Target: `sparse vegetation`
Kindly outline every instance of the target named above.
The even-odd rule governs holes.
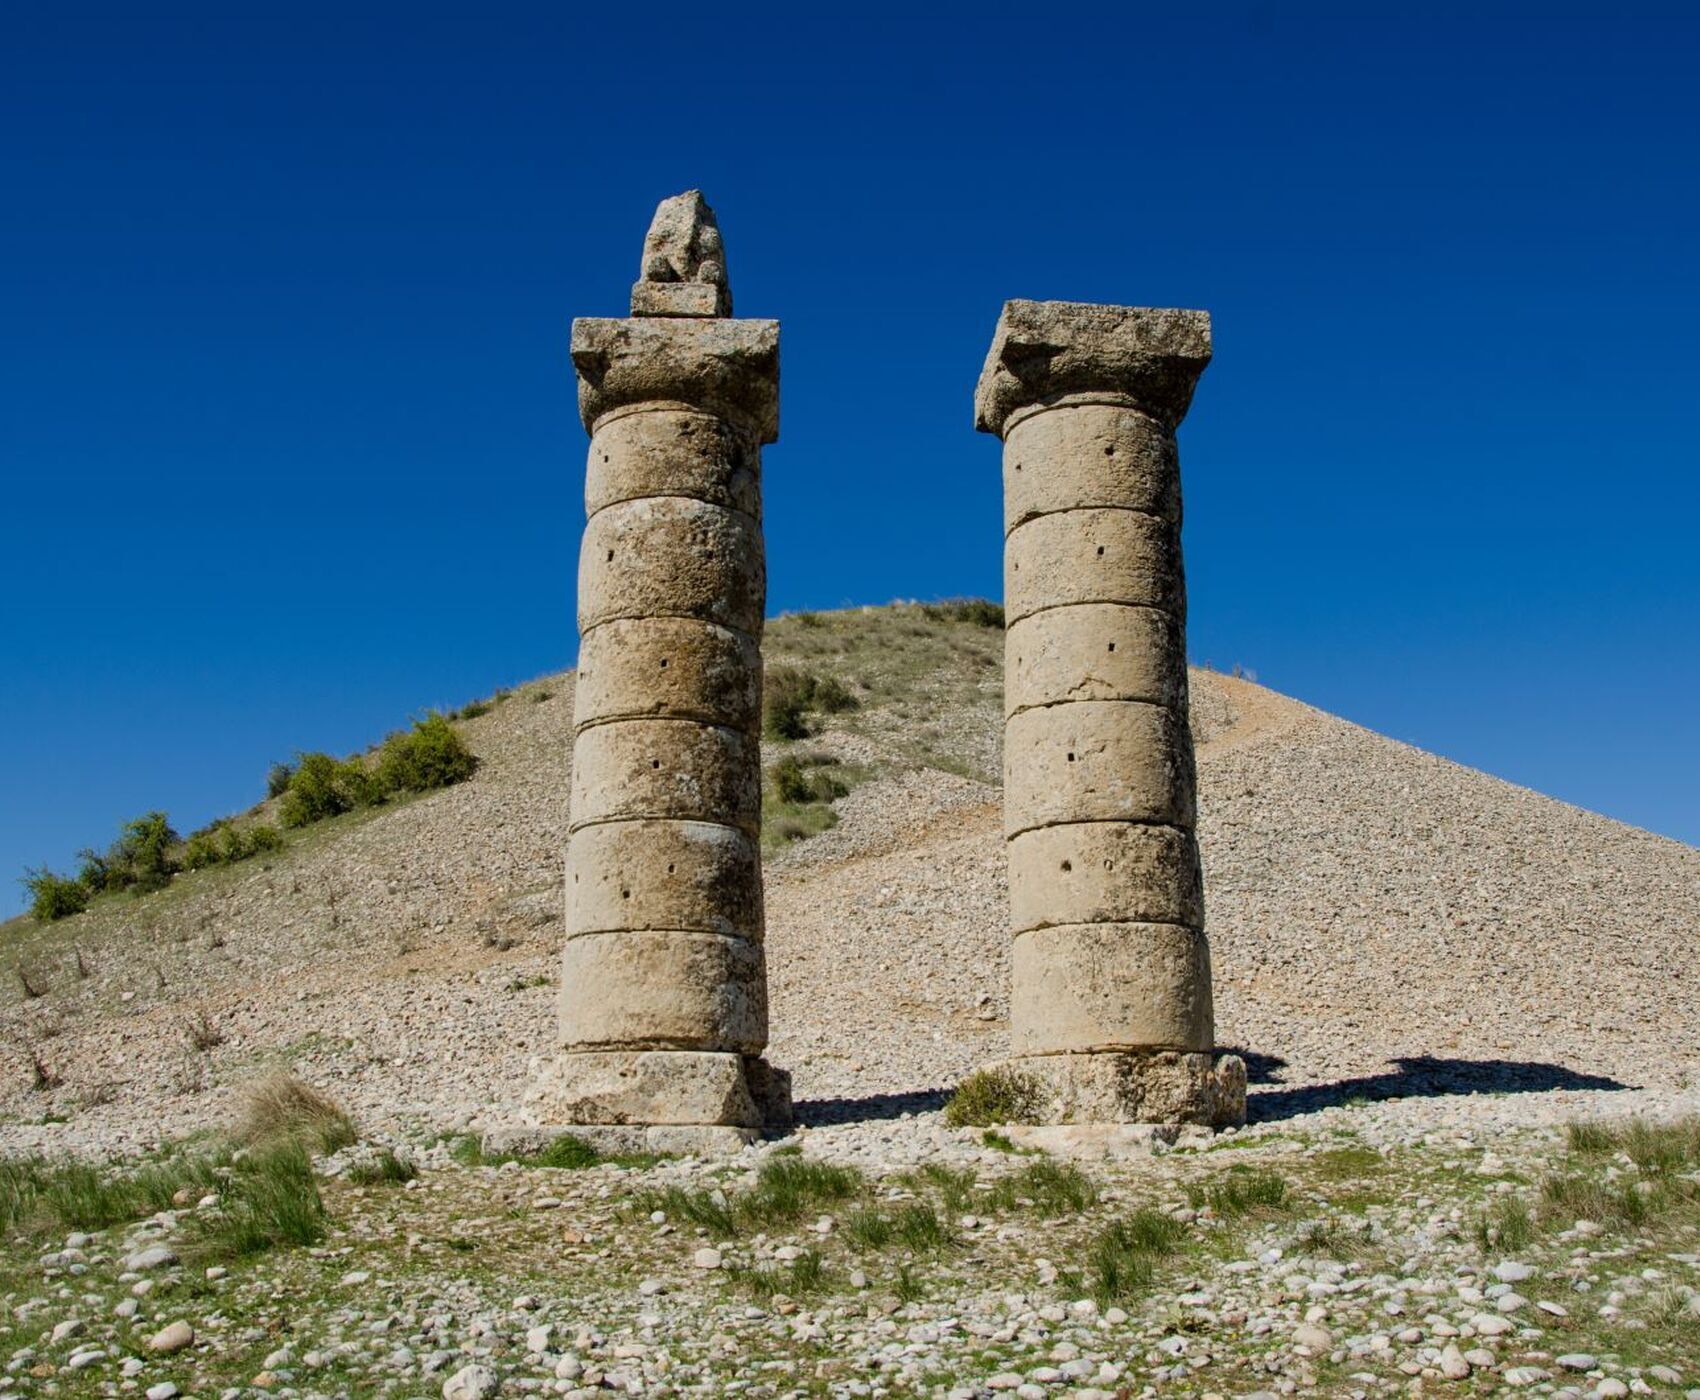
[[[44,867],[27,871],[21,880],[31,900],[31,913],[38,922],[51,922],[83,912],[88,907],[91,891],[81,880],[59,875]]]
[[[237,862],[280,849],[284,843],[282,835],[275,827],[265,824],[239,826],[228,819],[223,819],[191,834],[185,845],[181,864],[187,870],[198,870]]]
[[[1098,1187],[1087,1174],[1071,1163],[1060,1163],[1047,1158],[1039,1158],[997,1182],[987,1198],[991,1205],[1001,1210],[1024,1209],[1050,1216],[1077,1213],[1091,1208],[1098,1200]]]
[[[1290,1207],[1288,1184],[1283,1178],[1272,1172],[1235,1164],[1218,1180],[1189,1188],[1189,1203],[1195,1208],[1210,1208],[1219,1219],[1236,1220],[1250,1216],[1265,1218],[1281,1213]]]
[[[773,739],[794,740],[806,737],[812,732],[808,720],[810,713],[835,714],[858,708],[859,701],[839,680],[795,667],[782,665],[767,668],[764,678],[763,705],[764,734]]]
[[[368,1159],[354,1163],[346,1173],[346,1178],[354,1185],[403,1184],[416,1178],[418,1174],[417,1168],[411,1159],[399,1155],[391,1148],[385,1147]]]
[[[930,620],[966,623],[980,627],[1002,629],[1005,624],[1005,611],[1003,605],[986,599],[970,598],[920,604],[922,615]]]
[[[1156,1261],[1175,1252],[1186,1233],[1185,1225],[1152,1209],[1142,1209],[1127,1218],[1111,1223],[1093,1240],[1087,1252],[1087,1280],[1094,1297],[1101,1305],[1123,1302],[1149,1287],[1154,1280]]]
[[[331,1099],[291,1075],[278,1072],[252,1084],[245,1093],[242,1114],[236,1130],[237,1141],[258,1150],[293,1141],[319,1151],[332,1152],[355,1142],[357,1135],[353,1122],[344,1110]]]
[[[415,722],[410,730],[391,735],[380,748],[375,777],[380,792],[387,795],[399,792],[420,793],[452,785],[470,777],[476,769],[477,761],[459,734],[442,714],[432,714]]]
[[[1035,1077],[1016,1071],[998,1068],[975,1071],[960,1083],[946,1104],[944,1114],[946,1122],[954,1127],[1029,1124],[1036,1123],[1043,1104],[1043,1086]]]
[[[311,1246],[324,1240],[327,1226],[326,1210],[314,1177],[307,1146],[300,1138],[278,1140],[237,1157],[219,1183],[217,1211],[197,1213],[191,1218],[208,1256],[238,1259],[280,1246]]]

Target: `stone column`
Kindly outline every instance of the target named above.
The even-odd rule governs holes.
[[[1212,351],[1207,313],[1013,300],[1005,305],[976,394],[976,426],[1004,442],[1006,660],[1005,825],[1014,945],[1010,1067],[1039,1079],[1048,1097],[1047,1122],[1231,1124],[1244,1118],[1244,1066],[1236,1056],[1215,1057],[1210,965],[1194,825],[1195,773],[1188,717],[1180,479],[1174,435]]]
[[[699,192],[663,201],[651,229],[629,319],[578,319],[571,340],[582,419],[591,436],[578,590],[580,634],[557,1054],[527,1100],[534,1120],[611,1142],[687,1151],[724,1149],[790,1126],[789,1080],[760,1058],[768,1037],[760,837],[761,638],[765,601],[759,448],[777,437],[778,323],[733,319],[718,228]]]

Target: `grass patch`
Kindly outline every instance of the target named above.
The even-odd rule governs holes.
[[[1188,1188],[1189,1203],[1196,1209],[1210,1208],[1219,1219],[1236,1220],[1251,1216],[1269,1218],[1286,1212],[1292,1205],[1287,1181],[1275,1173],[1246,1167],[1236,1164],[1219,1180],[1206,1184],[1194,1184]]]
[[[1050,1216],[1081,1212],[1091,1208],[1098,1201],[1098,1190],[1091,1178],[1075,1165],[1040,1159],[999,1180],[987,1195],[988,1204],[999,1210],[1023,1209]]]
[[[1529,1246],[1535,1238],[1536,1223],[1526,1200],[1521,1194],[1515,1193],[1499,1197],[1486,1206],[1476,1217],[1474,1229],[1475,1237],[1485,1252],[1514,1253]]]
[[[757,1302],[767,1303],[781,1296],[795,1298],[824,1291],[835,1282],[835,1275],[821,1255],[808,1249],[786,1264],[775,1266],[729,1266],[723,1271],[733,1284],[743,1289]]]
[[[844,1234],[854,1247],[867,1252],[876,1252],[897,1244],[916,1253],[934,1253],[956,1244],[956,1235],[931,1204],[923,1202],[905,1202],[887,1210],[871,1208],[853,1211],[843,1224]]]
[[[346,1173],[346,1179],[353,1184],[363,1186],[386,1184],[403,1184],[416,1178],[418,1174],[417,1168],[411,1160],[400,1156],[391,1149],[385,1148],[370,1159],[353,1164]]]
[[[976,1071],[962,1081],[945,1105],[944,1116],[946,1123],[953,1127],[1006,1125],[1036,1123],[1043,1104],[1043,1087],[1037,1078],[1017,1071],[993,1068]]]
[[[866,1194],[866,1180],[857,1169],[819,1162],[790,1153],[776,1153],[763,1163],[754,1186],[730,1196],[718,1190],[692,1190],[676,1187],[638,1192],[633,1198],[633,1206],[645,1212],[661,1211],[671,1219],[686,1220],[707,1230],[717,1238],[730,1238],[743,1232],[765,1232],[831,1206],[840,1205]]]
[[[236,1131],[237,1141],[252,1148],[267,1148],[287,1142],[296,1142],[316,1151],[330,1153],[352,1144],[358,1138],[355,1126],[348,1114],[335,1102],[288,1073],[272,1074],[250,1086],[244,1096],[243,1112]]]
[[[191,1219],[204,1253],[211,1257],[232,1259],[250,1256],[281,1246],[308,1246],[320,1243],[326,1236],[327,1218],[305,1143],[300,1138],[287,1138],[248,1152],[236,1160],[223,1185],[216,1211],[198,1213]]]
[[[1085,1282],[1101,1306],[1124,1301],[1148,1289],[1155,1279],[1155,1262],[1175,1252],[1186,1234],[1185,1225],[1155,1210],[1142,1209],[1124,1220],[1113,1222],[1092,1241],[1087,1253]]]

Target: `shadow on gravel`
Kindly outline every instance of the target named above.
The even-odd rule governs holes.
[[[1248,1095],[1248,1122],[1270,1122],[1355,1102],[1490,1093],[1528,1093],[1561,1090],[1619,1091],[1634,1087],[1609,1077],[1578,1072],[1557,1064],[1524,1061],[1447,1059],[1423,1056],[1393,1060],[1398,1070],[1324,1084],[1254,1092]],[[1253,1060],[1271,1061],[1275,1057],[1247,1056],[1245,1051],[1235,1051],[1247,1059],[1250,1084],[1280,1082],[1271,1068],[1261,1078]]]
[[[837,1098],[798,1101],[794,1106],[794,1114],[797,1122],[811,1127],[854,1122],[897,1119],[906,1113],[915,1114],[940,1110],[949,1096],[949,1090],[936,1089],[901,1093],[878,1094],[854,1098]]]

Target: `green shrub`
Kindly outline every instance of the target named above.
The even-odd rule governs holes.
[[[268,799],[274,799],[282,796],[288,789],[296,766],[285,762],[272,763],[268,770],[266,786],[266,795]]]
[[[414,723],[411,730],[390,735],[380,749],[375,776],[381,792],[425,792],[451,785],[469,778],[477,767],[477,761],[459,734],[442,714],[433,713]]]
[[[782,802],[801,804],[831,802],[848,794],[848,786],[823,769],[835,762],[821,757],[801,758],[795,755],[786,755],[772,766],[775,793]]]
[[[137,894],[152,892],[165,887],[178,868],[171,851],[180,843],[164,812],[152,811],[125,824],[111,853],[112,864],[125,872],[125,886]]]
[[[1002,628],[1005,624],[1005,611],[1003,605],[984,599],[972,598],[948,600],[920,605],[922,615],[933,621],[955,621],[988,628]]]
[[[325,753],[301,753],[288,789],[282,797],[280,815],[284,827],[297,828],[371,804],[379,795],[379,788],[360,759],[338,760]]]
[[[21,881],[30,897],[32,914],[39,922],[50,922],[82,912],[88,907],[91,890],[79,880],[61,876],[44,867],[26,872]]]
[[[807,721],[808,712],[839,713],[857,708],[859,701],[836,677],[822,677],[791,666],[776,666],[765,672],[763,705],[764,731],[771,738],[792,740],[808,736],[810,731]]]
[[[237,862],[262,853],[280,849],[284,843],[281,834],[273,827],[263,824],[245,828],[237,827],[228,819],[221,819],[191,834],[185,846],[181,862],[186,869],[195,870]]]
[[[468,720],[482,716],[491,712],[494,707],[490,702],[482,700],[476,700],[463,705],[458,711],[453,713],[452,718],[463,720]]]
[[[971,1073],[956,1089],[945,1106],[944,1114],[947,1124],[956,1127],[1036,1123],[1043,1103],[1043,1086],[1035,1077],[1015,1071],[1000,1069],[987,1069]]]
[[[251,856],[274,852],[282,849],[285,843],[282,835],[275,826],[260,824],[247,828],[246,837],[248,849],[247,854]]]

